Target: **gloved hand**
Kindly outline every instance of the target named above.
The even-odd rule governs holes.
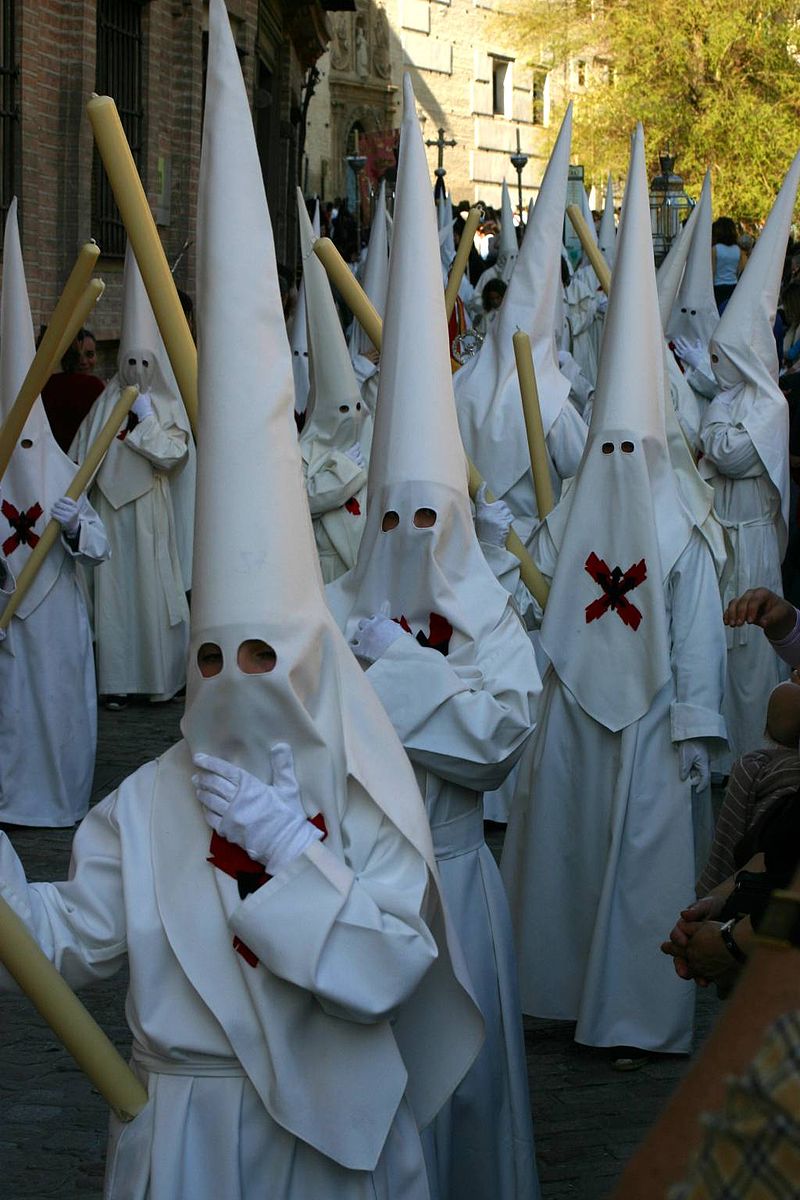
[[[496,500],[490,503],[486,499],[487,485],[484,481],[475,496],[475,529],[478,540],[487,544],[500,547],[504,547],[513,519],[513,512],[503,500]]]
[[[143,421],[147,417],[153,414],[153,406],[150,394],[146,392],[140,392],[137,397],[132,406],[131,411],[135,414],[139,421]]]
[[[351,447],[344,451],[345,455],[350,459],[361,469],[366,468],[366,462],[359,442],[355,442]]]
[[[679,759],[679,771],[681,782],[689,778],[693,791],[703,791],[708,786],[710,779],[710,757],[706,742],[691,739],[682,741],[678,745]]]
[[[262,863],[270,875],[274,875],[297,858],[310,843],[322,837],[322,832],[308,820],[303,809],[294,769],[292,749],[287,743],[276,743],[270,750],[273,784],[267,785],[248,772],[216,757],[199,753],[192,757],[197,770],[192,779],[207,822],[219,835],[242,847],[252,859]]]
[[[672,343],[677,354],[688,367],[695,369],[702,368],[705,364],[705,353],[703,343],[700,339],[694,340],[682,337],[675,337]]]
[[[77,534],[80,524],[80,506],[77,502],[65,496],[54,503],[50,512],[50,518],[57,520],[60,524],[64,533],[68,536],[73,537]]]
[[[608,305],[608,297],[604,292],[600,291],[597,295],[596,300],[596,312],[602,315],[606,313]]]
[[[399,637],[408,636],[401,626],[382,613],[369,618],[360,620],[356,632],[349,643],[355,655],[370,665],[383,655],[386,651]]]

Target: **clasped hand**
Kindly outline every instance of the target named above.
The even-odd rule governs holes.
[[[218,757],[199,753],[192,756],[196,771],[192,780],[207,823],[219,835],[243,848],[251,859],[263,864],[270,875],[275,874],[299,856],[311,842],[322,838],[322,833],[306,818],[295,773],[291,747],[285,743],[276,743],[270,751],[272,782],[269,786],[250,773]]]

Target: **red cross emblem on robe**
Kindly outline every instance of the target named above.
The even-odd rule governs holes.
[[[441,615],[432,612],[429,616],[429,630],[426,635],[421,629],[415,636],[405,616],[392,619],[397,623],[408,633],[413,635],[421,646],[437,650],[446,657],[449,650],[449,643],[453,632],[452,625]]]
[[[2,553],[7,557],[22,544],[28,544],[32,550],[39,541],[39,535],[33,531],[33,527],[43,514],[43,509],[37,501],[26,511],[19,511],[8,500],[3,500],[0,509],[3,515],[8,521],[14,532],[6,538],[2,545]]]
[[[642,620],[642,613],[626,596],[648,578],[645,559],[633,564],[624,574],[619,566],[610,569],[605,561],[592,552],[588,557],[585,564],[585,570],[602,589],[603,594],[588,605],[585,610],[585,619],[587,624],[599,618],[612,608],[627,627],[637,631]]]
[[[242,847],[213,832],[210,845],[210,854],[207,860],[210,864],[236,880],[240,897],[243,900],[273,878],[266,871],[262,864],[251,859]],[[235,935],[233,941],[234,948],[251,967],[256,967],[259,960],[249,947]],[[312,824],[322,831],[323,839],[328,835],[324,819],[321,813],[310,819]]]

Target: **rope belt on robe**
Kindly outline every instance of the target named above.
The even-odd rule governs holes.
[[[217,1058],[210,1056],[183,1061],[162,1056],[146,1049],[134,1039],[131,1052],[132,1062],[150,1074],[156,1074],[197,1077],[212,1076],[246,1077],[246,1073],[237,1058]]]

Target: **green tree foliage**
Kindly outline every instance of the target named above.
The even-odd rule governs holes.
[[[800,4],[778,0],[517,0],[514,13],[505,18],[505,33],[530,61],[572,70],[575,114],[573,159],[584,162],[589,177],[599,182],[608,170],[624,176],[629,150],[629,136],[636,120],[643,120],[652,175],[658,172],[658,154],[670,146],[691,194],[698,195],[707,164],[711,166],[715,214],[725,213],[748,224],[761,222],[768,212],[784,174],[800,144]],[[586,87],[574,90],[575,61],[586,62]]]

